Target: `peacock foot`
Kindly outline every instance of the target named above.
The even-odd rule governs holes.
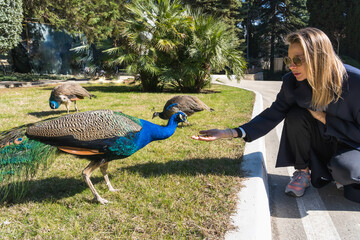
[[[119,190],[120,189],[109,188],[109,191],[112,192],[118,192]]]
[[[109,203],[109,201],[99,196],[100,197],[94,197],[92,200],[92,202],[99,202],[101,204],[105,204]]]

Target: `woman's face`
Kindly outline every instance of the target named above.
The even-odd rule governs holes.
[[[290,69],[298,81],[302,81],[306,79],[307,79],[307,66],[305,62],[304,56],[304,52],[302,47],[300,43],[294,43],[290,45],[288,51],[288,57],[290,57],[292,61],[292,59],[295,57],[299,57],[301,60],[301,64],[297,66],[291,61],[291,63],[289,66]]]

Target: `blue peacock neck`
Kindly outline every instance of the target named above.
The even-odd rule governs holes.
[[[139,119],[142,128],[140,132],[135,133],[130,139],[127,137],[121,137],[117,139],[115,143],[112,144],[109,148],[109,154],[112,156],[116,156],[116,158],[123,157],[121,158],[127,157],[144,147],[148,144],[153,141],[162,140],[170,137],[174,133],[176,129],[178,124],[176,120],[176,116],[174,116],[169,119],[167,126],[161,126],[142,119]]]
[[[162,140],[168,138],[173,135],[178,125],[178,123],[176,122],[174,117],[173,117],[169,119],[167,126],[162,126],[149,122],[145,120],[141,120],[143,129],[143,133],[141,135],[145,138],[149,138],[146,140],[150,141],[148,143],[152,141]]]

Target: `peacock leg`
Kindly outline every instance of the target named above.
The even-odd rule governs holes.
[[[104,204],[108,203],[108,201],[100,196],[95,189],[90,179],[90,177],[94,170],[98,168],[103,164],[104,164],[103,160],[101,161],[93,161],[82,171],[82,175],[85,181],[89,187],[94,196],[94,197],[93,201],[97,201],[102,204]]]
[[[74,104],[76,112],[78,112],[78,108],[77,107],[76,101],[74,101]]]
[[[70,103],[66,102],[64,103],[67,109],[67,114],[69,114],[69,104]]]
[[[107,172],[108,166],[108,162],[106,162],[106,163],[100,166],[100,169],[104,177],[106,184],[108,187],[109,191],[114,192],[118,191],[118,189],[114,189],[109,180],[109,178]]]

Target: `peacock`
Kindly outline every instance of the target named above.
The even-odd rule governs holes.
[[[57,86],[52,90],[49,100],[49,104],[51,109],[57,109],[63,103],[64,103],[67,109],[67,114],[69,114],[69,107],[71,102],[74,102],[74,104],[76,112],[78,112],[78,109],[76,103],[77,100],[81,100],[85,98],[86,97],[90,99],[93,97],[96,98],[96,95],[90,94],[87,90],[77,83],[72,82],[68,82]]]
[[[173,114],[179,111],[181,111],[185,113],[188,117],[192,115],[196,112],[199,112],[204,110],[213,111],[215,110],[209,107],[197,97],[189,95],[180,95],[172,98],[167,101],[164,107],[162,112],[154,112],[152,118],[159,116],[160,118],[165,120],[170,118]]]
[[[86,183],[89,187],[94,197],[93,201],[103,204],[109,202],[100,196],[95,189],[90,179],[91,175],[98,167],[103,175],[109,191],[117,191],[112,187],[107,174],[108,163],[113,160],[127,158],[151,142],[166,139],[173,135],[179,123],[188,121],[186,115],[180,111],[173,115],[169,120],[166,126],[161,126],[142,119],[127,115],[123,113],[110,110],[97,110],[71,114],[34,123],[25,125],[0,133],[0,154],[1,158],[0,165],[0,200],[4,200],[10,192],[15,191],[14,196],[23,196],[24,183],[35,174],[40,165],[49,163],[51,159],[55,158],[57,153],[62,152],[76,155],[87,158],[90,162],[86,168],[82,171],[82,175]]]

